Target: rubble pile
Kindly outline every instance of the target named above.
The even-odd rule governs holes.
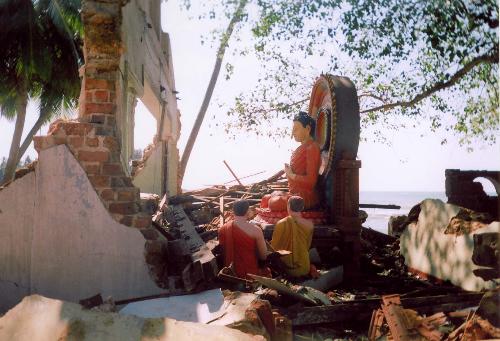
[[[352,339],[359,337],[404,339],[408,336],[414,339],[429,340],[457,339],[474,333],[478,335],[496,335],[496,329],[487,325],[482,317],[466,315],[479,305],[483,293],[465,291],[448,283],[431,282],[409,272],[400,251],[398,237],[387,235],[362,226],[361,237],[360,273],[357,278],[348,278],[338,285],[323,292],[315,290],[303,284],[290,282],[280,277],[271,279],[253,276],[254,280],[242,280],[223,271],[218,273],[222,263],[217,237],[218,227],[232,218],[231,207],[236,200],[247,199],[257,208],[263,196],[277,190],[286,190],[287,182],[279,181],[279,177],[248,186],[238,185],[229,187],[215,186],[169,198],[164,197],[153,215],[153,225],[167,240],[168,267],[169,279],[177,289],[192,292],[219,287],[228,289],[234,294],[241,291],[254,293],[261,299],[269,301],[273,309],[281,314],[285,320],[289,319],[294,334],[309,339],[324,339],[330,337]],[[321,250],[317,255],[319,259],[318,268],[342,264],[342,235],[332,226],[316,226],[312,247]],[[404,321],[404,330],[393,330],[395,317]],[[418,204],[410,215],[413,221],[418,217]],[[270,231],[263,228],[266,239],[272,236],[272,225]],[[323,247],[328,244],[328,253]]]

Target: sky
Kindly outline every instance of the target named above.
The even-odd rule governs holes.
[[[386,132],[386,137],[390,145],[379,143],[360,141],[358,156],[362,163],[360,171],[360,191],[444,191],[444,173],[446,168],[488,170],[500,170],[500,142],[491,146],[476,144],[472,153],[459,146],[457,137],[447,136],[448,144],[441,145],[442,135],[431,134],[424,125],[413,129],[407,128]],[[182,187],[186,189],[195,189],[230,181],[234,178],[223,163],[224,159],[240,178],[257,173],[261,174],[241,180],[245,185],[267,178],[283,168],[284,163],[288,162],[292,151],[298,146],[291,137],[276,141],[268,138],[256,137],[245,132],[238,133],[235,139],[223,132],[218,119],[225,117],[225,108],[220,108],[217,104],[239,93],[251,90],[247,87],[256,79],[258,64],[251,57],[235,59],[228,55],[235,67],[234,74],[229,82],[224,81],[221,73],[213,97],[190,158]],[[215,61],[216,50],[208,44],[201,44],[200,36],[207,30],[206,26],[188,18],[187,13],[179,10],[177,1],[162,2],[162,27],[170,36],[173,58],[176,89],[179,93],[178,106],[180,110],[182,130],[178,145],[181,155],[202,101]],[[140,101],[136,109],[135,148],[143,148],[150,143],[155,132],[155,121]],[[0,117],[0,158],[8,155],[14,124]],[[26,133],[36,120],[36,103],[30,102],[24,132]],[[481,181],[487,191],[492,191],[492,186],[486,181]],[[36,153],[32,147],[27,151],[31,158],[36,158]],[[45,134],[48,128],[44,126],[38,134]]]

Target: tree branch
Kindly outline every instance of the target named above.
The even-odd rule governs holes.
[[[432,87],[421,93],[415,96],[412,100],[408,101],[399,101],[394,103],[386,104],[372,108],[364,110],[360,112],[362,114],[382,110],[389,110],[393,109],[397,107],[407,107],[412,106],[433,94],[439,91],[452,86],[458,82],[462,78],[475,67],[480,64],[485,63],[493,64],[498,63],[498,57],[499,59],[498,51],[496,51],[491,55],[482,55],[477,57],[473,59],[462,68],[455,73],[448,81],[444,82],[439,82],[435,83]]]

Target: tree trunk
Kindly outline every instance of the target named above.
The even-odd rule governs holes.
[[[0,184],[4,184],[9,181],[13,180],[18,161],[19,147],[22,135],[25,122],[28,98],[26,90],[21,90],[18,97],[16,101],[16,119],[15,128],[11,144],[8,158],[4,176]]]
[[[19,149],[18,155],[16,163],[17,164],[19,163],[32,141],[34,136],[36,133],[43,125],[45,123],[46,115],[42,114],[41,113],[39,117],[31,129],[27,134],[24,140]]]
[[[206,91],[205,96],[189,137],[181,159],[179,174],[179,180],[181,186],[185,172],[187,163],[205,115],[213,93],[214,88],[216,84],[227,45],[235,26],[241,19],[244,7],[246,6],[248,0],[240,0],[236,10],[225,32],[221,38],[220,44],[217,52],[216,61],[209,84]]]

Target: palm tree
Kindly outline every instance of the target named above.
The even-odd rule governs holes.
[[[0,30],[0,92],[0,115],[17,120],[2,183],[8,182],[13,178],[16,166],[29,145],[36,131],[54,115],[58,115],[63,107],[69,108],[76,105],[80,87],[78,68],[82,60],[81,44],[82,26],[79,13],[81,4],[79,0],[0,0],[0,22],[3,26]],[[26,108],[29,98],[38,98],[40,102],[38,119],[27,135],[22,145],[20,145],[26,114]]]

